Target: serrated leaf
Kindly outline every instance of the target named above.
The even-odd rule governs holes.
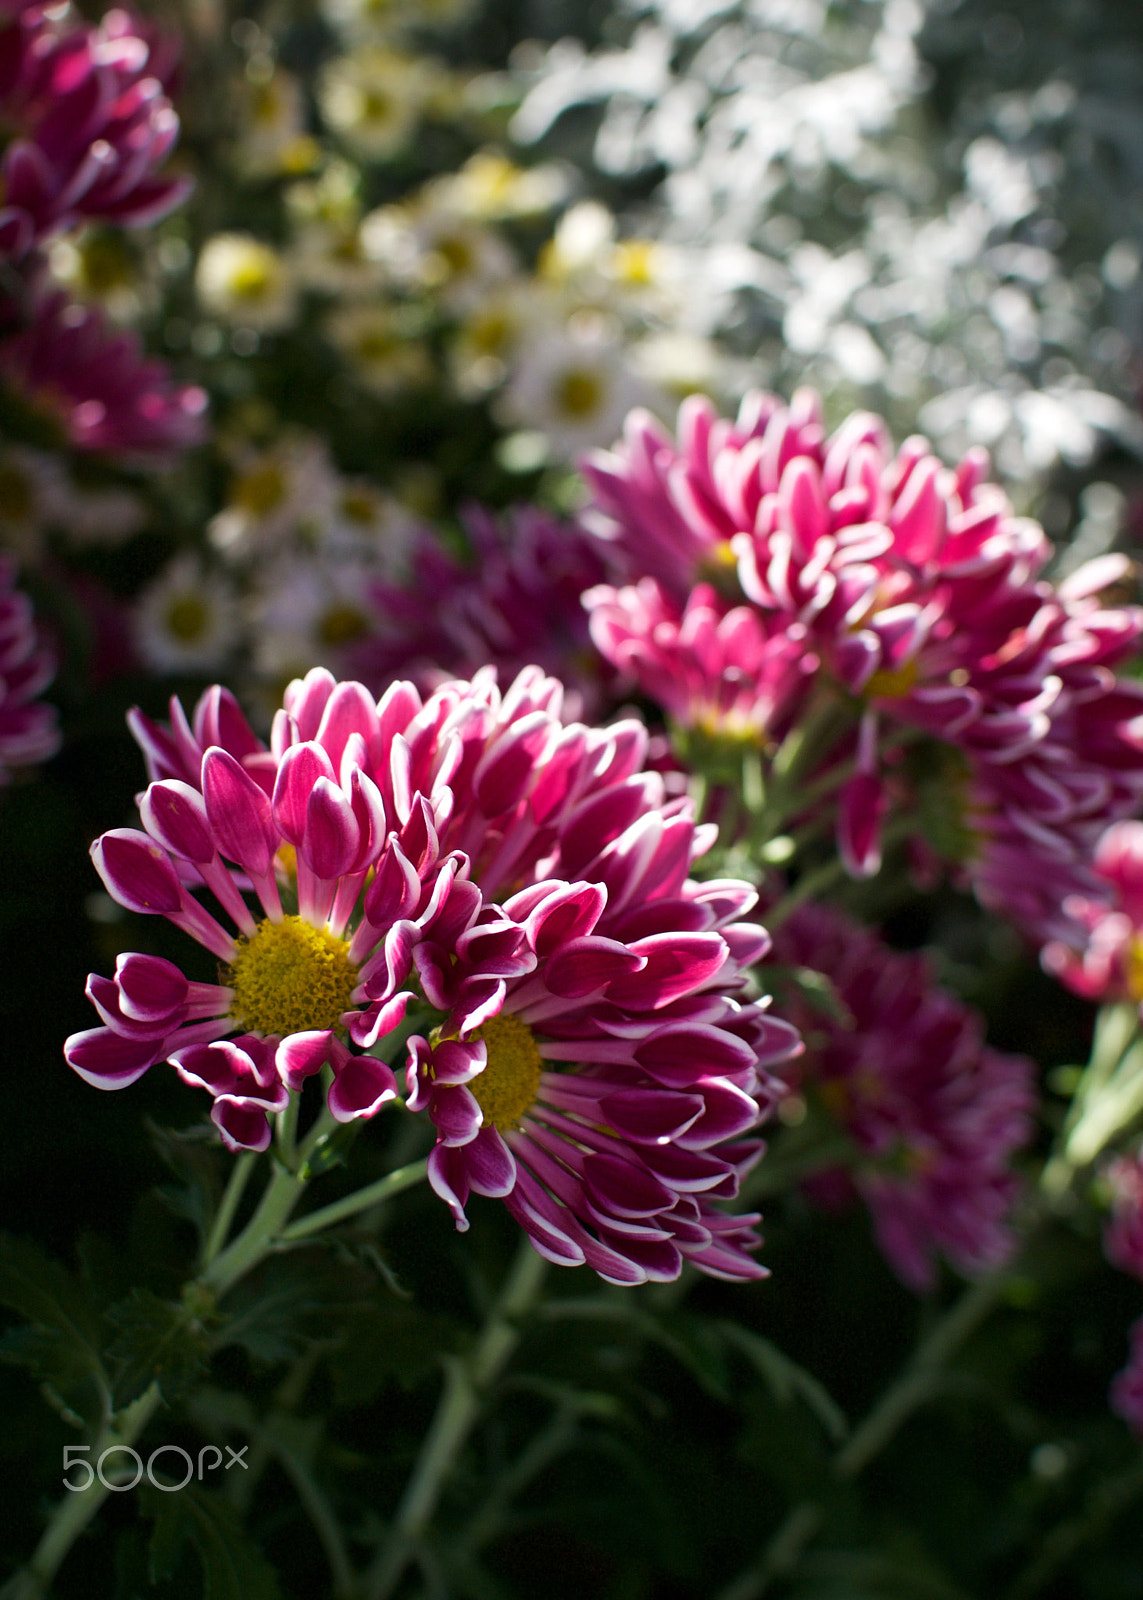
[[[203,1241],[216,1210],[222,1187],[219,1145],[215,1131],[208,1123],[181,1130],[166,1128],[148,1122],[148,1130],[157,1151],[166,1166],[181,1182],[179,1186],[163,1184],[157,1191],[170,1210],[193,1225]]]
[[[166,1401],[183,1392],[203,1368],[209,1345],[208,1329],[183,1305],[161,1299],[149,1290],[138,1289],[108,1312],[108,1320],[119,1330],[107,1354],[117,1366],[115,1388],[117,1406],[129,1404],[156,1380]]]
[[[178,1493],[163,1494],[149,1490],[143,1503],[155,1519],[150,1548],[150,1570],[152,1583],[169,1579],[177,1570],[187,1542],[197,1553],[203,1571],[203,1600],[279,1600],[280,1591],[275,1573],[257,1546],[249,1539],[232,1508],[220,1496],[191,1484]]]
[[[95,1414],[110,1385],[99,1353],[98,1317],[87,1286],[31,1242],[0,1235],[0,1302],[27,1319],[27,1326],[10,1329],[0,1342],[0,1358],[26,1367],[63,1394],[76,1410]]]
[[[299,1174],[305,1181],[345,1164],[349,1150],[360,1131],[360,1122],[354,1121],[341,1125],[319,1140],[303,1166]]]
[[[840,1442],[849,1432],[846,1416],[819,1380],[793,1360],[770,1341],[739,1324],[727,1321],[720,1324],[721,1333],[726,1340],[741,1351],[767,1383],[776,1401],[781,1405],[791,1404],[795,1398],[800,1399],[817,1418],[834,1442]]]

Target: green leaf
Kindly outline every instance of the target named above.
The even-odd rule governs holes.
[[[199,1235],[201,1241],[205,1240],[222,1191],[221,1154],[216,1132],[210,1124],[195,1125],[187,1129],[170,1129],[148,1122],[148,1130],[157,1151],[164,1163],[181,1181],[179,1185],[166,1185],[157,1190],[167,1206],[178,1216],[192,1223]]]
[[[27,1319],[28,1326],[9,1329],[0,1341],[0,1359],[26,1367],[58,1391],[79,1412],[95,1417],[110,1386],[99,1352],[98,1315],[87,1286],[31,1242],[0,1235],[0,1302]]]
[[[789,1357],[770,1341],[737,1323],[727,1321],[719,1324],[723,1337],[744,1354],[768,1385],[776,1401],[782,1405],[792,1404],[796,1398],[801,1400],[816,1417],[834,1442],[840,1442],[848,1434],[848,1424],[844,1414],[819,1380]]]
[[[184,1305],[161,1299],[148,1290],[136,1289],[106,1315],[119,1332],[107,1353],[117,1365],[115,1392],[118,1407],[129,1403],[143,1393],[156,1380],[166,1401],[182,1393],[204,1367],[209,1344],[208,1328]]]
[[[248,1538],[232,1508],[218,1495],[192,1484],[175,1494],[148,1490],[143,1505],[155,1517],[150,1549],[150,1573],[153,1584],[171,1578],[179,1568],[185,1545],[189,1542],[200,1559],[203,1575],[203,1600],[279,1600],[280,1591],[275,1573],[257,1546]]]

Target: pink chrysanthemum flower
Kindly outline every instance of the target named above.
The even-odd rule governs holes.
[[[51,683],[57,667],[53,653],[41,642],[33,620],[32,606],[26,595],[15,586],[16,568],[11,559],[0,557],[0,785],[8,783],[13,770],[46,761],[59,749],[60,739],[55,708],[38,702],[36,697]]]
[[[1104,1250],[1111,1263],[1123,1271],[1143,1280],[1143,1153],[1138,1152],[1133,1156],[1122,1156],[1109,1163],[1104,1175],[1112,1194],[1112,1213],[1104,1234]]]
[[[413,549],[408,583],[378,582],[372,592],[373,610],[386,618],[385,629],[353,646],[346,657],[353,673],[369,683],[383,684],[399,673],[429,688],[445,677],[469,675],[491,662],[508,683],[523,666],[536,663],[559,678],[571,692],[575,715],[594,715],[612,676],[592,649],[579,595],[606,575],[597,545],[580,528],[533,507],[517,506],[499,520],[481,506],[466,507],[462,520],[473,558],[465,561],[445,549],[435,535],[426,533]]]
[[[1091,893],[1072,893],[1064,905],[1073,937],[1053,940],[1042,951],[1043,966],[1075,992],[1091,999],[1143,1002],[1143,821],[1122,821],[1107,829],[1097,845],[1092,863],[1097,881]]]
[[[805,703],[807,691],[819,662],[810,645],[808,628],[797,622],[772,628],[753,606],[725,604],[710,584],[697,584],[680,609],[653,579],[645,578],[619,592],[606,585],[589,591],[582,597],[591,614],[591,636],[603,655],[653,696],[677,725],[725,740],[780,741]]]
[[[855,778],[841,791],[839,843],[851,872],[876,871],[886,795],[878,758],[884,730],[927,735],[960,751],[966,770],[964,820],[976,841],[966,865],[989,903],[1002,905],[1040,941],[1049,936],[1051,887],[1082,882],[1095,828],[1132,811],[1143,792],[1143,690],[1112,675],[1143,630],[1143,615],[1135,608],[1106,608],[1099,596],[1115,577],[1105,560],[1077,573],[1057,592],[1038,578],[1051,549],[1039,526],[1014,516],[1002,491],[984,481],[986,458],[975,450],[954,471],[940,464],[922,438],[908,439],[894,454],[881,419],[857,412],[827,439],[817,398],[802,390],[788,407],[772,395],[749,395],[734,423],[717,417],[709,401],[697,397],[683,403],[676,442],[643,413],[632,414],[621,446],[584,464],[597,501],[587,521],[638,587],[598,587],[585,599],[598,619],[592,636],[607,656],[635,673],[648,695],[685,677],[708,679],[707,701],[718,700],[724,657],[678,627],[695,585],[709,578],[736,619],[740,602],[756,608],[762,637],[789,636],[813,653],[853,721],[834,733],[833,755],[855,758]],[[765,716],[773,694],[760,680],[756,715]],[[1020,893],[1020,881],[1038,877],[1046,888]]]
[[[932,1285],[937,1250],[968,1274],[994,1267],[1008,1257],[1014,1242],[1007,1220],[1018,1185],[1009,1167],[1014,1152],[1030,1138],[1033,1102],[1033,1065],[1025,1058],[1004,1054],[984,1045],[980,1019],[935,982],[924,957],[892,952],[875,935],[832,907],[799,907],[775,934],[775,957],[780,963],[825,975],[846,1012],[846,1021],[806,1008],[797,1018],[807,1038],[803,1079],[854,1139],[862,1154],[851,1181],[871,1212],[880,1248],[903,1281],[919,1291]]]
[[[0,345],[0,376],[56,419],[70,443],[80,449],[131,455],[159,455],[195,446],[206,437],[206,393],[195,385],[175,386],[164,363],[143,357],[137,337],[131,332],[110,330],[98,310],[70,302],[63,293],[49,293],[33,303],[29,323]]]
[[[1143,1439],[1143,1317],[1134,1323],[1130,1331],[1130,1351],[1127,1366],[1113,1379],[1109,1397],[1111,1409],[1126,1422],[1136,1436]]]
[[[170,73],[170,54],[123,10],[110,11],[98,28],[62,23],[51,7],[26,4],[0,26],[0,119],[14,135],[0,160],[0,255],[19,261],[50,235],[94,218],[129,225],[147,225],[167,214],[190,190],[189,178],[158,175],[158,170],[178,136],[179,121],[155,72]]]
[[[133,715],[153,781],[139,802],[144,831],[112,830],[92,850],[108,891],[129,909],[166,915],[225,963],[218,984],[190,984],[170,962],[122,955],[113,981],[93,976],[87,989],[105,1024],[68,1040],[67,1059],[88,1081],[109,1089],[132,1082],[161,1058],[215,1097],[212,1115],[230,1147],[265,1148],[271,1137],[267,1119],[310,1074],[331,1067],[330,1109],[339,1120],[370,1116],[396,1094],[391,1068],[367,1053],[400,1023],[411,1001],[424,1010],[427,1028],[410,1043],[409,1104],[428,1111],[439,1133],[430,1176],[462,1225],[469,1190],[502,1196],[542,1253],[624,1282],[677,1275],[683,1257],[724,1276],[754,1276],[752,1218],[727,1218],[711,1204],[734,1194],[739,1172],[761,1152],[754,1130],[776,1095],[764,1067],[795,1052],[797,1034],[741,995],[744,969],[767,945],[763,930],[741,920],[756,897],[744,883],[691,881],[688,867],[711,839],[695,826],[688,801],[666,801],[660,776],[641,771],[648,738],[637,722],[597,730],[561,721],[562,687],[533,667],[501,695],[492,670],[443,686],[424,703],[411,684],[396,683],[380,699],[319,669],[289,687],[267,750],[223,689],[207,692],[190,723],[174,700],[170,730]],[[206,888],[234,931],[200,901]]]

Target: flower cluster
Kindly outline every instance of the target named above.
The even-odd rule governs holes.
[[[1127,1366],[1117,1374],[1111,1386],[1110,1399],[1112,1408],[1128,1425],[1138,1438],[1143,1438],[1143,1317],[1134,1323],[1130,1331],[1131,1344]]]
[[[110,452],[127,457],[168,455],[200,443],[205,437],[204,415],[208,397],[199,385],[175,385],[164,363],[144,357],[135,333],[110,329],[100,310],[75,304],[59,291],[40,294],[32,301],[26,325],[0,345],[0,375],[43,412],[55,419],[68,442],[78,449]]]
[[[16,569],[10,558],[0,558],[0,785],[7,783],[13,770],[45,761],[57,751],[59,740],[55,708],[37,702],[37,697],[55,676],[55,661],[52,652],[42,644],[33,621],[32,608],[27,596],[15,587]]]
[[[527,506],[516,507],[500,520],[481,507],[470,504],[461,515],[472,556],[464,561],[448,551],[437,537],[425,532],[414,543],[403,582],[377,581],[371,590],[372,612],[379,619],[368,635],[349,645],[348,666],[368,683],[383,684],[399,671],[428,683],[445,676],[470,674],[491,662],[506,680],[534,661],[576,693],[575,715],[594,714],[611,676],[592,648],[580,595],[604,576],[605,567],[597,546],[579,527]]]
[[[328,1067],[328,1109],[340,1122],[371,1116],[398,1093],[392,1068],[371,1053],[415,1006],[407,1079],[410,1108],[427,1111],[438,1133],[429,1176],[463,1228],[469,1191],[501,1197],[544,1256],[623,1282],[675,1278],[685,1257],[715,1275],[755,1276],[753,1218],[727,1217],[718,1208],[762,1149],[753,1133],[778,1096],[768,1068],[796,1053],[797,1033],[743,994],[746,968],[768,948],[764,930],[744,919],[757,897],[742,882],[691,880],[690,863],[711,841],[684,801],[666,801],[658,775],[641,770],[647,735],[635,722],[600,731],[560,720],[562,687],[532,667],[501,695],[492,670],[441,687],[425,702],[409,683],[395,683],[380,699],[319,669],[290,685],[266,749],[225,690],[208,691],[189,722],[176,700],[169,729],[132,714],[152,780],[139,802],[143,830],[115,829],[96,840],[92,856],[110,894],[130,910],[167,916],[222,962],[218,983],[191,982],[166,959],[120,955],[114,979],[91,975],[87,991],[104,1024],[68,1039],[66,1059],[90,1083],[109,1089],[131,1084],[161,1058],[214,1098],[212,1116],[229,1148],[267,1148],[269,1119],[309,1077]],[[205,888],[234,931],[199,896]]]
[[[1094,896],[1076,894],[1066,907],[1079,937],[1069,942],[1053,939],[1042,951],[1043,966],[1075,992],[1094,1000],[1130,1000],[1143,1003],[1143,822],[1128,820],[1113,824],[1101,837],[1095,851],[1092,864],[1102,892]]]
[[[187,195],[191,182],[182,175],[160,175],[158,171],[178,136],[179,122],[162,84],[173,68],[178,53],[121,9],[110,11],[98,27],[60,23],[58,10],[33,1],[19,5],[0,31],[0,117],[11,136],[0,164],[0,256],[17,262],[55,233],[95,218],[138,227],[163,217]]]
[[[31,3],[7,6],[0,22],[0,119],[12,136],[0,163],[0,259],[8,263],[0,296],[0,377],[37,410],[46,412],[68,443],[78,449],[147,456],[175,452],[204,439],[205,392],[195,385],[177,387],[161,362],[144,360],[135,335],[109,330],[100,311],[74,303],[51,284],[43,245],[61,233],[93,222],[141,228],[164,216],[189,193],[190,179],[158,172],[177,137],[180,123],[163,87],[177,65],[178,47],[121,10],[110,10],[98,27],[65,19],[57,8]]]
[[[779,963],[825,977],[842,1009],[843,1018],[803,1003],[794,1012],[807,1040],[800,1082],[849,1132],[861,1155],[851,1175],[828,1174],[829,1191],[852,1184],[870,1210],[881,1249],[902,1279],[917,1290],[932,1286],[937,1250],[964,1272],[980,1272],[1002,1263],[1014,1245],[1008,1219],[1018,1184],[1009,1167],[1014,1153],[1030,1138],[1034,1100],[1032,1062],[986,1046],[979,1017],[937,984],[925,957],[890,951],[875,934],[833,908],[817,905],[799,907],[775,933],[774,956]]]
[[[595,498],[591,524],[632,581],[589,592],[593,637],[601,650],[679,717],[734,737],[750,732],[766,754],[805,708],[810,685],[833,684],[846,732],[829,754],[852,759],[852,775],[840,791],[839,842],[851,871],[862,876],[880,865],[879,825],[887,800],[879,750],[925,736],[957,751],[964,777],[959,829],[970,841],[965,864],[983,901],[1008,913],[1041,943],[1069,924],[1061,902],[1094,881],[1088,861],[1102,827],[1134,810],[1143,791],[1143,689],[1113,677],[1143,629],[1137,608],[1104,606],[1100,594],[1122,575],[1123,560],[1106,556],[1054,588],[1038,577],[1051,550],[1039,526],[1014,516],[1002,491],[987,482],[984,453],[972,451],[954,471],[942,465],[922,438],[910,438],[894,453],[879,418],[855,412],[827,439],[817,396],[802,390],[788,406],[770,394],[750,394],[734,421],[721,419],[703,397],[683,403],[676,440],[645,414],[632,414],[622,444],[584,464]]]

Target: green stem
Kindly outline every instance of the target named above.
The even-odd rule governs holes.
[[[446,1380],[441,1400],[389,1532],[388,1540],[368,1578],[365,1591],[369,1600],[388,1600],[430,1521],[446,1479],[476,1419],[486,1393],[507,1362],[520,1338],[518,1320],[534,1301],[548,1265],[524,1237],[513,1268],[469,1358],[446,1361]]]
[[[854,1479],[880,1453],[911,1414],[936,1392],[939,1372],[996,1304],[1010,1280],[1010,1272],[995,1273],[973,1284],[945,1314],[918,1347],[904,1372],[896,1379],[833,1457],[833,1473],[843,1480]],[[795,1504],[755,1562],[720,1593],[718,1600],[756,1600],[768,1591],[772,1579],[792,1571],[823,1520],[822,1508],[810,1502]]]
[[[3,1589],[3,1600],[39,1600],[48,1595],[55,1575],[75,1541],[90,1523],[109,1493],[109,1488],[94,1469],[105,1451],[116,1446],[131,1446],[142,1433],[160,1404],[161,1396],[158,1384],[153,1382],[145,1393],[115,1416],[101,1431],[89,1459],[94,1474],[85,1488],[67,1493],[45,1531],[35,1552],[26,1566]]]
[[[217,1255],[200,1276],[198,1282],[219,1297],[229,1288],[263,1259],[306,1187],[305,1181],[283,1167],[276,1167],[253,1216],[245,1229],[221,1254]]]
[[[1108,1526],[1143,1490],[1143,1460],[1137,1460],[1130,1467],[1098,1484],[1089,1494],[1079,1515],[1054,1527],[1047,1532],[1037,1556],[1019,1576],[1008,1594],[1008,1600],[1025,1600],[1039,1592],[1065,1562],[1071,1559],[1084,1545],[1100,1537]]]
[[[301,1240],[384,1201],[423,1180],[427,1173],[427,1157],[399,1169],[342,1199],[308,1214],[279,1231],[278,1238],[284,1242]]]
[[[956,1351],[996,1305],[1010,1281],[1009,1272],[997,1272],[975,1282],[938,1322],[919,1346],[904,1373],[890,1387],[834,1457],[834,1470],[841,1478],[853,1478],[885,1447],[911,1413],[933,1393],[937,1375]]]
[[[257,1153],[246,1150],[235,1163],[228,1184],[221,1201],[204,1248],[203,1264],[204,1268],[213,1261],[225,1244],[231,1225],[257,1158]]]

